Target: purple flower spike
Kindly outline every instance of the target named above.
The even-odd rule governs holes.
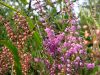
[[[77,31],[75,30],[77,29],[75,25],[74,25],[69,29],[73,32]]]
[[[48,28],[46,28],[45,31],[46,32],[48,37],[52,40],[55,36],[54,31],[52,29]]]

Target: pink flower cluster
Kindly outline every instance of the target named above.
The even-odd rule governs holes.
[[[50,28],[46,28],[45,30],[47,34],[47,38],[45,38],[44,42],[45,54],[46,52],[48,56],[52,57],[53,62],[51,64],[50,61],[47,59],[49,62],[47,65],[46,65],[50,73],[48,74],[53,75],[57,74],[55,73],[66,74],[72,74],[77,73],[78,75],[79,71],[77,71],[86,67],[88,68],[86,69],[93,69],[95,66],[94,62],[93,64],[92,62],[87,64],[87,53],[85,49],[84,48],[83,40],[79,35],[77,31],[78,28],[77,25],[73,25],[68,27],[64,30],[66,31],[58,34],[55,34],[54,30]]]

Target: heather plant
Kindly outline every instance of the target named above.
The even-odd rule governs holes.
[[[0,1],[1,6],[2,5],[1,9],[5,9],[0,13],[1,14],[0,19],[0,28],[1,26],[0,33],[0,75],[51,75],[98,75],[99,73],[99,59],[100,55],[98,49],[99,49],[98,45],[99,43],[100,42],[96,41],[100,39],[96,37],[100,34],[100,30],[93,30],[92,26],[89,25],[92,24],[92,23],[97,26],[98,26],[98,24],[95,19],[91,16],[86,17],[86,12],[81,11],[80,16],[79,18],[76,17],[73,9],[75,1],[71,0],[55,0],[57,1],[49,0],[42,0],[44,1],[38,0],[30,0],[29,3],[25,0],[26,1],[20,0],[14,0],[12,4],[15,6],[13,7],[9,5],[9,1]],[[87,24],[88,25],[81,26],[82,19],[87,20],[83,22]],[[18,3],[18,5],[14,5],[14,1]],[[5,15],[7,10],[11,10],[9,11],[8,11],[6,17]],[[91,42],[94,46],[90,46]],[[23,8],[27,6],[28,4],[28,8]],[[92,43],[91,41],[93,37],[93,39]],[[87,42],[90,41],[90,43]]]
[[[77,74],[75,75],[79,74],[83,74],[85,67],[87,70],[91,70],[94,69],[95,65],[94,61],[93,60],[89,61],[87,61],[87,58],[91,58],[89,57],[88,57],[86,49],[85,51],[85,46],[84,46],[82,37],[80,37],[78,32],[79,28],[79,26],[77,24],[77,20],[71,11],[71,8],[70,8],[73,3],[72,3],[68,6],[70,7],[66,9],[70,10],[66,12],[70,15],[68,16],[70,16],[67,22],[69,24],[63,32],[55,33],[52,27],[46,27],[45,31],[47,34],[47,38],[45,38],[43,43],[44,45],[44,51],[45,49],[44,53],[47,54],[47,58],[46,61],[48,62],[43,62],[45,63],[50,75],[61,74],[67,74],[72,75]],[[49,58],[50,57],[53,59],[49,60],[48,61]],[[40,58],[39,60],[41,60]],[[66,3],[67,5],[67,2]]]
[[[49,73],[50,75],[59,74],[72,74],[70,75],[77,74],[81,74],[82,70],[86,67],[88,69],[93,69],[95,66],[94,62],[89,62],[86,60],[87,56],[87,53],[85,49],[84,48],[83,40],[80,36],[79,38],[79,35],[77,31],[79,29],[76,24],[75,25],[76,20],[73,21],[75,21],[73,25],[73,22],[70,27],[69,25],[65,30],[64,32],[60,33],[56,34],[58,35],[55,34],[53,29],[49,28],[46,28],[45,30],[47,34],[47,38],[44,41],[44,45],[45,51],[44,51],[47,55],[52,57],[52,61],[47,60],[50,62],[46,63],[45,63],[47,67],[48,68],[50,73]],[[74,20],[72,19],[71,19],[72,21]]]
[[[13,30],[10,25],[10,22],[4,20],[4,24],[8,35],[10,39],[17,48],[18,49],[17,53],[18,51],[18,55],[20,59],[21,67],[19,68],[22,68],[22,73],[25,75],[26,75],[29,67],[29,63],[32,59],[31,53],[30,55],[27,51],[27,54],[23,49],[23,47],[27,38],[28,37],[32,35],[33,34],[29,31],[27,23],[25,19],[26,18],[20,15],[21,14],[16,14],[13,19],[14,19],[16,24],[17,24],[17,28],[16,31],[18,32],[14,33]],[[16,75],[16,70],[15,72],[14,68],[15,70],[14,65],[16,65],[14,60],[13,59],[14,57],[7,47],[2,47],[3,50],[1,54],[1,59],[2,59],[4,60],[0,60],[1,61],[1,65],[3,65],[1,69],[1,73],[0,71],[1,74],[4,74],[8,71],[5,69],[9,68],[7,69],[13,69],[14,74]],[[3,57],[3,54],[2,56],[3,52],[5,56],[6,54],[6,56]],[[4,63],[6,64],[3,64]]]

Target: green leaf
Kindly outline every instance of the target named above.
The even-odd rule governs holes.
[[[66,12],[64,18],[67,19],[69,18],[67,17],[69,17],[67,13]]]
[[[0,1],[0,4],[14,11],[18,11],[12,7],[11,6],[7,4],[2,1]]]
[[[36,41],[37,45],[37,46],[41,46],[41,42],[42,42],[41,38],[38,32],[36,31],[35,31],[33,36],[35,41]]]
[[[27,19],[30,30],[31,32],[33,30],[35,26],[34,25],[32,20],[28,17],[25,19]]]
[[[27,0],[20,0],[25,6],[27,4]]]
[[[0,44],[5,45],[9,50],[10,48],[10,50],[12,53],[14,57],[15,65],[15,67],[17,75],[22,75],[21,64],[20,63],[20,59],[18,55],[18,51],[16,47],[13,45],[11,41],[5,40],[0,40]]]

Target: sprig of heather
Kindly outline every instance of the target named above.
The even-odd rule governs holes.
[[[47,36],[48,38],[44,40],[46,41],[43,42],[46,49],[48,49],[48,53],[51,53],[51,55],[55,56],[55,54],[59,52],[59,48],[57,47],[60,47],[60,44],[64,37],[64,33],[60,33],[59,35],[55,35],[54,31],[49,28],[46,28],[45,30],[47,34]]]
[[[4,20],[4,25],[6,29],[8,36],[10,39],[10,41],[11,39],[13,43],[18,49],[18,54],[20,58],[20,61],[23,75],[27,75],[30,65],[30,63],[32,59],[32,57],[30,53],[26,52],[23,50],[25,43],[25,42],[30,35],[31,37],[33,32],[30,32],[29,29],[28,24],[24,16],[23,16],[18,13],[16,13],[13,19],[15,20],[17,26],[17,30],[15,34],[13,30],[11,27],[10,22]],[[8,72],[4,70],[8,69],[7,70],[9,71],[9,69],[13,69],[12,72],[13,70],[15,75],[16,75],[15,69],[14,66],[16,64],[14,64],[13,57],[13,53],[12,55],[8,48],[4,47],[2,48],[3,50],[1,54],[0,52],[0,58],[2,58],[2,60],[0,60],[0,65],[4,64],[3,65],[3,66],[1,69],[3,70],[0,70],[0,73],[5,73],[2,71]],[[5,53],[6,56],[7,54],[7,58],[6,59],[9,60],[9,61],[3,61],[5,60],[5,57],[4,58],[2,54]],[[5,65],[7,67],[3,68]],[[10,61],[12,61],[13,61],[12,64]],[[9,66],[13,66],[13,67],[9,67]],[[19,31],[22,30],[21,32]]]
[[[77,35],[76,32],[72,32],[70,31],[68,35],[68,31],[64,33],[64,32],[60,34],[56,35],[54,34],[53,30],[52,30],[48,28],[44,29],[49,31],[45,31],[47,32],[48,39],[47,37],[44,41],[44,44],[47,55],[51,56],[53,58],[53,62],[48,64],[51,65],[48,68],[50,72],[50,75],[53,75],[60,72],[60,73],[67,74],[65,73],[70,74],[79,73],[79,69],[83,69],[86,65],[87,69],[93,69],[95,65],[93,64],[95,63],[89,62],[91,63],[87,63],[86,58],[86,54],[87,54],[85,50],[84,51],[83,43],[80,42],[82,42],[82,38],[78,36],[74,36]],[[57,36],[60,36],[61,39],[58,40],[59,37],[55,37]],[[69,30],[71,30],[70,28]]]
[[[0,69],[0,75],[2,75],[8,72],[10,71],[8,70],[12,67],[15,67],[13,66],[14,64],[13,55],[12,54],[9,50],[9,49],[4,46],[3,48],[2,46],[2,52],[0,52],[0,66],[1,64]]]
[[[78,74],[80,73],[80,69],[84,69],[82,68],[87,67],[87,69],[93,69],[95,65],[94,64],[93,62],[87,63],[86,59],[87,55],[86,50],[84,48],[83,40],[80,36],[79,38],[79,34],[77,30],[79,30],[79,27],[77,25],[77,21],[76,17],[71,13],[70,15],[70,11],[68,11],[69,15],[70,16],[68,21],[67,21],[69,25],[65,30],[64,32],[57,34],[55,34],[54,30],[52,28],[48,27],[46,27],[45,31],[47,34],[47,39],[46,37],[44,41],[43,41],[45,52],[48,56],[52,57],[53,61],[52,63],[49,63],[49,68],[48,65],[46,65],[49,71],[49,73],[50,75],[61,74]],[[71,10],[71,8],[67,8],[70,10]],[[69,4],[71,5],[73,3]],[[49,59],[48,61],[50,62]],[[70,7],[72,6],[68,6]]]
[[[56,35],[52,29],[48,28],[45,29],[48,38],[45,39],[44,42],[45,49],[47,54],[51,56],[53,58],[53,62],[54,61],[49,69],[50,71],[50,75],[51,75],[53,74],[51,73],[56,74],[56,70],[58,69],[58,72],[62,72],[62,70],[64,70],[64,74],[68,73],[72,74],[72,73],[76,72],[79,67],[84,67],[85,57],[86,53],[83,47],[81,42],[79,42],[83,40],[78,36],[75,35],[77,35],[75,31],[76,31],[77,28],[74,28],[73,26],[68,29],[71,31],[64,32]],[[83,55],[84,57],[84,58],[82,57]]]

